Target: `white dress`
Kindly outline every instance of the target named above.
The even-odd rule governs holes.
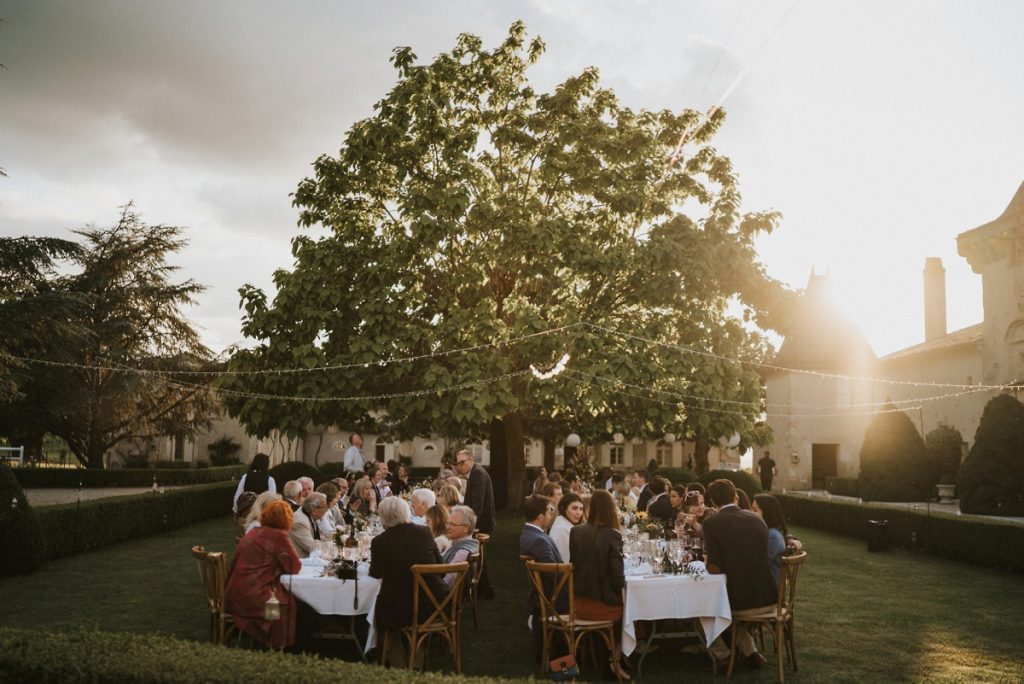
[[[566,563],[571,562],[570,557],[569,544],[570,532],[573,526],[571,522],[560,514],[553,523],[548,534],[552,539],[561,557],[561,562]]]

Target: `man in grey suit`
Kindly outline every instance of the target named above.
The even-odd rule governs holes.
[[[305,498],[301,507],[294,514],[292,527],[289,533],[292,542],[297,552],[300,557],[308,557],[315,548],[315,542],[320,539],[320,535],[318,521],[327,513],[327,505],[326,496],[319,492],[313,492]]]

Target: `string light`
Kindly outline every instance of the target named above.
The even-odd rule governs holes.
[[[566,365],[570,359],[570,355],[566,352],[551,369],[545,372],[540,371],[532,363],[530,366],[530,370],[535,377],[542,380],[549,379],[556,376],[565,370]]]

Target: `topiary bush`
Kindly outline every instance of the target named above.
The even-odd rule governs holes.
[[[992,399],[985,407],[972,447],[959,475],[959,490],[961,512],[988,515],[1024,516],[1024,405],[1011,395],[1003,394]]]
[[[940,425],[927,434],[925,440],[929,479],[929,489],[938,484],[955,484],[961,462],[963,440],[959,431],[952,427],[944,425]]]
[[[886,404],[884,413],[877,414],[868,426],[860,454],[860,495],[864,500],[887,501],[921,501],[926,499],[931,489],[929,481],[925,444],[909,417],[901,411],[893,411],[893,404]]]
[[[859,497],[859,482],[857,478],[826,477],[826,489],[829,493],[842,496]]]
[[[44,556],[44,544],[42,530],[34,512],[28,504],[22,488],[8,466],[0,464],[0,575],[23,574],[35,571],[42,563]]]
[[[699,480],[698,476],[691,470],[684,468],[662,467],[656,472],[660,476],[666,478],[673,484],[688,484]]]
[[[335,462],[331,462],[323,463],[318,466],[320,472],[325,479],[330,480],[340,477],[344,477],[346,472],[345,470],[343,461],[339,461]]]
[[[275,479],[279,493],[286,482],[306,476],[311,477],[317,486],[328,479],[324,475],[317,467],[307,463],[299,461],[289,461],[270,468],[269,475]]]
[[[742,489],[748,496],[752,500],[754,496],[762,491],[759,482],[755,479],[753,475],[745,471],[713,470],[701,475],[698,481],[706,487],[715,480],[720,479],[726,479],[731,481],[735,485],[737,489]]]

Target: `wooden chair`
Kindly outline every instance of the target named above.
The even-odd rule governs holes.
[[[456,674],[461,674],[461,656],[459,636],[459,605],[470,563],[466,562],[448,564],[416,564],[411,566],[413,582],[412,624],[399,630],[384,630],[382,639],[380,655],[381,665],[385,662],[393,635],[397,633],[406,639],[408,646],[408,669],[413,668],[418,652],[429,638],[439,634],[446,640],[453,657]],[[447,595],[441,598],[436,597],[425,578],[431,575],[443,576],[455,572],[455,581]],[[424,621],[419,619],[421,601],[433,611]]]
[[[476,634],[479,634],[478,611],[477,593],[479,581],[482,574],[482,561],[480,551],[468,555],[466,560],[469,564],[468,577],[465,594],[470,600],[475,630]]]
[[[542,626],[542,643],[541,674],[546,676],[546,669],[551,659],[550,650],[551,637],[558,633],[563,635],[569,647],[569,652],[575,656],[582,638],[591,634],[598,634],[604,639],[612,655],[612,663],[618,664],[620,650],[618,641],[615,637],[614,623],[610,621],[599,621],[578,619],[575,615],[575,600],[573,590],[573,566],[569,563],[538,563],[532,560],[526,560],[526,567],[532,584],[538,596]],[[562,595],[568,596],[568,612],[558,611],[558,598]],[[621,681],[621,669],[615,666],[616,677]],[[545,575],[549,576],[546,590],[545,583]]]
[[[222,552],[206,552],[203,546],[193,546],[192,552],[197,561],[200,575],[206,594],[210,622],[209,627],[210,641],[215,644],[226,645],[229,633],[234,629],[232,617],[224,611],[225,597],[225,589],[228,571],[227,558]]]
[[[490,539],[490,535],[485,533],[478,532],[473,535],[479,545],[479,549],[477,553],[479,557],[477,562],[472,567],[472,572],[470,584],[470,599],[473,615],[474,625],[476,634],[479,634],[478,611],[479,598],[478,596],[479,586],[486,561],[486,546]]]
[[[794,671],[798,670],[794,638],[794,615],[796,588],[798,575],[807,555],[806,550],[794,556],[783,556],[781,560],[779,590],[777,604],[760,614],[744,615],[740,618],[735,616],[732,625],[734,631],[748,627],[765,625],[773,630],[778,669],[779,682],[784,682],[784,670],[783,647],[785,648]],[[734,635],[726,678],[731,677],[735,661],[737,640]]]

